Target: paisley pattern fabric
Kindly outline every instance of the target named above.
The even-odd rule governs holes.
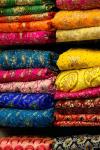
[[[48,79],[42,80],[33,81],[29,82],[18,82],[2,83],[0,85],[0,92],[15,92],[30,93],[44,93],[55,92],[55,89],[54,84],[56,76],[55,78],[55,76]]]
[[[50,51],[43,51],[37,50],[23,49],[19,50],[21,49],[17,49],[15,50],[6,50],[0,51],[0,69],[9,70],[7,69],[12,69],[29,68],[45,68],[45,67],[54,69],[55,67],[56,69],[56,61],[58,57],[58,54],[55,53]],[[52,59],[52,63],[51,61]]]
[[[56,13],[55,18],[54,16],[52,23],[53,21],[53,25],[56,29],[60,30],[64,30],[81,28],[89,27],[100,26],[100,17],[97,16],[100,16],[100,11],[98,8],[97,10],[93,10],[81,11],[60,11]]]
[[[55,13],[56,12],[45,12],[47,13],[37,14],[26,15],[16,16],[1,16],[0,19],[0,23],[4,23],[19,22],[26,22],[37,21],[48,20],[54,17]]]
[[[71,41],[69,42],[74,41],[82,41],[93,40],[100,39],[100,27],[92,27],[88,28],[77,29],[69,30],[57,30],[56,35],[56,42],[68,42]]]
[[[59,137],[55,138],[53,144],[53,150],[73,150],[77,149],[82,150],[89,149],[87,150],[99,149],[100,147],[100,136],[98,135],[75,135],[75,136]]]
[[[56,80],[55,85],[56,83],[56,88],[59,90],[69,92],[79,91],[80,90],[93,87],[97,87],[100,86],[100,67],[97,67],[95,68],[84,69],[78,70],[65,71],[59,74]]]
[[[69,115],[72,114],[99,114],[100,110],[100,98],[91,98],[89,99],[85,99],[69,100],[61,100],[57,101],[55,105],[55,109],[56,109],[58,113],[63,114]]]
[[[16,32],[28,32],[43,31],[51,31],[55,29],[52,28],[51,21],[52,20],[47,20],[45,21],[40,21],[30,22],[26,22],[18,23],[20,22],[6,23],[0,23],[0,32],[1,32],[5,33],[3,32],[9,33],[10,31],[10,33],[14,32],[18,33]]]
[[[37,110],[46,109],[53,107],[54,103],[54,101],[53,96],[52,96],[49,94],[43,93],[45,94],[31,94],[15,93],[0,93],[0,107],[5,107],[3,108],[8,107],[14,108],[25,109],[32,109],[36,110],[37,108]]]
[[[38,80],[47,79],[56,75],[56,73],[55,73],[49,69],[47,68],[36,68],[32,69],[23,69],[11,70],[5,71],[7,70],[0,70],[0,83],[12,82],[16,81],[17,82],[25,82]]]
[[[78,10],[83,9],[81,10],[90,9],[100,8],[100,1],[98,0],[56,0],[56,7],[60,8],[58,9],[69,10]]]
[[[53,115],[54,109],[52,108],[45,110],[24,110],[16,109],[4,108],[0,108],[0,126],[6,127],[4,126],[11,127],[44,127],[51,126],[53,121]]]
[[[65,52],[60,55],[57,61],[57,65],[60,70],[66,70],[77,69],[88,68],[93,67],[100,66],[100,60],[99,62],[100,55],[100,51],[98,50],[88,49],[76,48],[78,49],[72,48]]]
[[[78,99],[91,98],[95,98],[100,97],[100,87],[95,87],[97,88],[92,88],[81,90],[77,92],[68,92],[56,91],[54,96],[56,100],[57,99],[61,99],[59,100],[64,99]]]
[[[38,44],[39,45],[41,44],[54,43],[56,39],[55,36],[55,32],[51,31],[38,31],[36,32],[30,32],[14,33],[4,33],[0,32],[0,46],[4,46],[5,44],[5,46],[18,45],[23,45],[27,44],[36,45]]]
[[[6,148],[6,150],[10,149],[9,150],[11,149],[20,150],[18,149],[23,150],[30,150],[28,149],[33,150],[33,149],[36,150],[44,150],[42,149],[48,150],[52,150],[52,147],[53,139],[47,137],[43,138],[39,137],[31,137],[33,138],[29,137],[10,137],[12,138],[8,137],[4,137],[0,138],[0,149],[5,150]]]
[[[42,13],[50,11],[52,11],[54,7],[54,4],[49,4],[51,5],[42,5],[28,6],[20,6],[5,8],[0,8],[0,16],[13,16],[20,15],[18,16],[22,15],[35,14],[37,14]]]

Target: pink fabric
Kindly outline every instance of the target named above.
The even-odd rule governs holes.
[[[54,83],[56,78],[55,76],[48,79],[42,80],[33,81],[29,82],[18,82],[2,83],[0,85],[0,92],[15,92],[30,93],[43,93],[54,92]]]
[[[100,97],[100,87],[96,87],[98,88],[91,88],[83,90],[76,92],[66,92],[56,91],[55,94],[55,99],[77,99],[84,98],[82,99],[87,98],[91,98]]]
[[[55,32],[49,31],[39,31],[35,32],[31,32],[15,33],[0,33],[0,46],[9,45],[16,45],[21,44],[19,45],[30,44],[43,44],[55,42]]]
[[[24,69],[12,70],[8,71],[0,70],[0,83],[11,82],[15,81],[16,82],[24,82],[37,80],[46,79],[54,76],[55,74],[55,73],[47,68],[42,68],[44,69],[40,68],[36,68],[34,69]]]

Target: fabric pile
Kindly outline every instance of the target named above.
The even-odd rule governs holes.
[[[55,12],[54,13],[54,8],[55,6],[54,1],[50,0],[16,0],[10,0],[12,1],[7,0],[3,0],[1,1],[0,2],[0,46],[9,45],[16,45],[21,44],[19,45],[29,44],[33,44],[31,45],[38,44],[43,44],[55,42],[55,32],[52,26],[51,20],[54,16]]]
[[[46,51],[23,49],[19,49],[15,50],[6,50],[0,51],[0,108],[0,126],[21,127],[44,127],[51,126],[54,119],[54,101],[53,94],[55,89],[54,85],[56,77],[55,69],[56,70],[57,69],[56,65],[56,61],[58,57],[59,56],[55,53],[50,51]]]
[[[58,68],[62,71],[58,76],[55,83],[56,84],[56,88],[57,90],[55,95],[55,99],[58,100],[55,107],[56,111],[55,112],[55,120],[54,125],[57,126],[100,126],[100,60],[99,62],[100,54],[100,50],[85,49],[81,49],[81,48],[76,49],[72,48],[74,49],[69,49],[69,50],[60,55],[57,61]]]
[[[100,5],[100,1],[98,0],[73,0],[56,0],[56,6],[61,10],[59,11],[58,11],[52,21],[53,26],[57,29],[56,34],[56,42],[66,42],[79,41],[96,40],[100,39]]]

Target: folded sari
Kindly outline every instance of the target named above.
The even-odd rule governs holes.
[[[15,149],[16,150],[24,150],[22,149],[29,150],[45,150],[43,149],[48,150],[52,150],[52,147],[53,139],[52,139],[48,137],[42,138],[44,137],[31,137],[33,138],[29,137],[4,137],[0,138],[0,149],[5,150]]]
[[[48,79],[42,80],[33,81],[29,82],[18,82],[2,83],[0,85],[0,92],[15,92],[30,93],[47,93],[51,92],[54,93],[55,91],[54,83],[56,78],[55,76]]]
[[[88,149],[86,150],[99,149],[100,147],[100,135],[73,135],[75,136],[60,137],[55,138],[53,144],[53,150],[84,150]]]
[[[15,93],[0,93],[0,107],[5,107],[3,108],[8,107],[22,109],[27,109],[42,110],[47,109],[53,107],[54,103],[54,100],[52,95],[44,93],[45,94],[39,94],[41,93],[35,94],[31,94]]]
[[[70,100],[60,100],[56,102],[55,108],[57,111],[58,112],[61,114],[66,114],[66,115],[70,114],[68,115],[73,114],[100,114],[100,98],[92,98],[88,99],[84,99]]]
[[[91,9],[100,8],[100,1],[98,0],[73,0],[75,1],[71,0],[56,0],[56,7],[60,8],[58,9],[69,10],[78,10],[83,9],[83,10],[87,9]]]
[[[93,67],[100,66],[100,60],[99,62],[100,54],[100,50],[87,49],[77,48],[78,49],[72,48],[65,52],[60,55],[57,61],[57,65],[60,70],[66,70],[77,69],[88,68]]]
[[[56,91],[54,97],[56,99],[61,99],[59,100],[64,99],[82,99],[80,98],[84,99],[87,98],[85,99],[90,98],[95,98],[100,97],[100,87],[95,87],[97,88],[92,88],[81,90],[77,92],[68,92]]]
[[[100,39],[100,27],[92,27],[88,28],[77,29],[69,30],[57,30],[56,35],[56,42],[65,42],[78,41],[82,41],[93,40]]]
[[[27,50],[25,49],[18,49],[14,50],[6,50],[0,51],[0,69],[8,70],[12,69],[29,68],[45,68],[45,67],[53,69],[56,68],[56,61],[58,57],[58,54],[55,53],[50,51],[33,50],[27,49]]]
[[[34,45],[39,44],[37,45],[51,43],[55,43],[56,39],[55,34],[55,32],[47,31],[38,31],[36,32],[31,32],[15,33],[1,33],[0,31],[0,46],[4,46],[5,44],[5,46],[16,45],[20,45],[29,44]]]
[[[53,120],[53,115],[54,109],[52,108],[45,110],[24,110],[16,109],[4,108],[0,108],[0,126],[16,127],[44,127],[51,126],[54,119]]]
[[[52,20],[53,26],[56,28],[54,29],[63,30],[73,29],[77,28],[75,29],[80,28],[91,27],[100,26],[100,11],[98,8],[97,10],[93,10],[79,11],[60,11],[56,13],[54,18]]]
[[[26,22],[37,21],[48,20],[54,17],[55,13],[56,12],[45,12],[47,13],[37,14],[26,15],[18,16],[1,16],[0,19],[0,23],[4,23],[19,22]]]
[[[27,22],[19,23],[21,22],[6,23],[0,23],[0,32],[6,33],[10,33],[9,32],[11,33],[14,32],[18,33],[16,32],[28,32],[43,31],[50,31],[54,30],[54,29],[51,24],[51,20],[47,20],[45,21],[39,21],[31,22]]]
[[[56,75],[56,73],[55,73],[49,69],[47,68],[37,68],[33,69],[23,69],[11,70],[7,71],[3,70],[0,70],[0,83],[15,82],[13,81],[20,82],[25,82],[38,80],[47,79]]]
[[[77,70],[65,71],[60,73],[57,78],[55,83],[57,90],[65,91],[68,92],[72,92],[79,91],[84,89],[96,87],[100,86],[100,67],[96,67],[92,68],[86,69]]]
[[[28,6],[20,6],[5,8],[0,8],[0,16],[13,16],[20,15],[18,16],[22,15],[35,14],[37,14],[47,12],[52,11],[54,7],[54,4],[49,4],[51,5],[42,5]]]

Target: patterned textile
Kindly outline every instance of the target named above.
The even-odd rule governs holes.
[[[52,96],[49,94],[43,93],[45,94],[30,94],[14,93],[0,93],[0,107],[7,107],[23,109],[32,109],[36,110],[37,108],[37,110],[46,109],[53,107],[54,103],[54,101],[53,96]]]
[[[80,99],[91,98],[95,98],[100,97],[100,87],[96,87],[98,88],[91,88],[83,90],[81,90],[77,92],[68,92],[56,91],[55,93],[55,97],[54,95],[55,99],[59,99],[61,99],[59,100],[64,99]]]
[[[10,22],[8,23],[15,22],[24,22],[37,21],[48,20],[54,17],[55,13],[56,12],[45,12],[47,13],[37,14],[26,15],[18,16],[1,16],[0,19],[0,23],[7,23]]]
[[[100,16],[100,11],[98,8],[97,10],[93,10],[81,11],[60,11],[55,14],[55,16],[52,21],[54,27],[59,30],[65,30],[79,28],[92,27],[96,26],[100,26],[100,17],[97,16]]]
[[[68,91],[73,92],[88,88],[96,87],[100,86],[100,67],[94,67],[96,68],[92,68],[77,70],[65,71],[59,74],[56,80],[55,84],[57,89],[63,91],[70,92]]]
[[[74,135],[76,136],[68,137],[70,136],[64,137],[58,137],[54,139],[53,148],[53,150],[87,150],[85,149],[89,150],[93,150],[98,148],[99,150],[100,146],[100,136],[98,135]]]
[[[10,137],[12,138],[8,137],[2,137],[4,138],[0,138],[0,149],[4,150],[8,150],[12,149],[17,150],[45,150],[43,149],[48,150],[52,150],[52,147],[53,139],[46,137],[47,138],[35,137],[30,138],[32,137]]]
[[[20,6],[5,8],[0,8],[0,16],[13,16],[16,15],[14,16],[19,15],[20,16],[21,15],[36,14],[42,13],[50,11],[52,11],[53,7],[54,9],[54,4],[50,4],[52,5],[42,5],[28,6]]]
[[[93,40],[100,39],[100,27],[92,27],[88,28],[77,29],[69,30],[57,30],[56,35],[56,42],[68,42],[71,41],[69,42],[74,41],[82,41]]]
[[[21,49],[16,50],[18,49],[14,50],[6,50],[0,51],[0,69],[6,69],[4,70],[12,69],[29,68],[45,68],[45,67],[49,68],[54,69],[55,66],[56,68],[56,61],[58,57],[59,56],[55,53],[50,51],[47,51],[34,50],[26,49],[28,50],[24,49],[19,50]],[[52,63],[51,61],[52,59]]]
[[[0,33],[0,46],[4,46],[5,44],[5,46],[16,45],[22,45],[29,44],[34,45],[38,44],[39,45],[41,44],[54,43],[56,39],[55,34],[55,32],[47,31],[39,31],[35,32],[31,32],[15,33]]]
[[[42,5],[46,4],[50,4],[54,2],[51,0],[44,0],[46,1],[42,0],[1,0],[0,3],[0,7],[8,7],[17,6],[30,5],[41,5],[44,4]]]
[[[55,92],[55,89],[54,84],[56,76],[55,78],[55,76],[48,79],[42,80],[33,81],[29,82],[18,82],[2,83],[0,85],[0,92],[15,92],[30,93],[44,93]]]
[[[50,31],[54,30],[51,24],[51,20],[48,20],[44,21],[39,21],[31,22],[27,22],[19,23],[21,22],[6,23],[0,23],[0,32],[5,32],[9,33],[10,31],[10,33],[14,32],[18,33],[16,32],[28,32],[43,31]]]
[[[87,49],[77,48],[78,49],[72,48],[65,52],[60,55],[57,61],[57,65],[60,70],[66,70],[77,69],[88,68],[93,67],[100,66],[100,60],[99,62],[100,54],[100,50]]]
[[[4,108],[0,108],[0,126],[16,127],[44,127],[51,126],[53,121],[53,115],[54,109],[52,108],[45,110],[26,110],[14,109]]]
[[[38,80],[47,79],[56,75],[56,73],[55,73],[49,69],[47,68],[37,68],[33,69],[23,69],[11,70],[7,71],[3,70],[0,70],[0,83],[12,82],[16,81],[17,82],[25,82]]]
[[[58,9],[69,10],[78,10],[83,9],[83,10],[87,9],[91,9],[100,8],[100,1],[98,0],[56,0],[56,7],[60,8]]]
[[[55,107],[56,109],[59,113],[68,115],[73,114],[100,114],[100,98],[94,98],[89,99],[85,99],[69,100],[61,100],[57,101]]]

